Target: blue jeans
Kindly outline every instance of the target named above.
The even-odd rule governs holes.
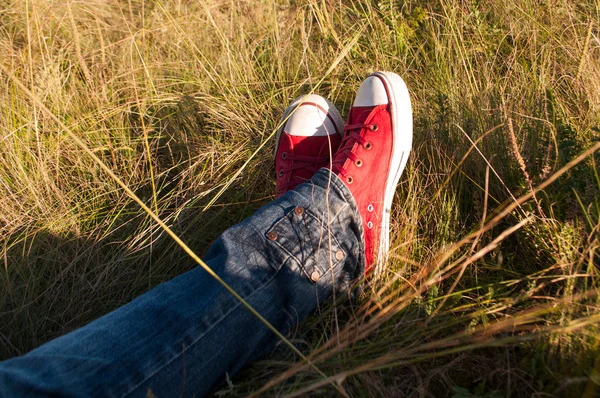
[[[204,395],[225,381],[226,374],[233,374],[274,347],[277,337],[230,294],[201,268],[197,268],[160,285],[126,305],[77,330],[47,343],[23,356],[0,362],[0,397],[34,396],[145,396],[149,390],[156,396]],[[351,194],[345,185],[327,169],[321,169],[311,180],[260,209],[251,217],[224,232],[209,250],[203,260],[281,333],[287,333],[336,291],[343,293],[364,273],[364,247],[361,220]]]

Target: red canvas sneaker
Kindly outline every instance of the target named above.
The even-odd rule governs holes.
[[[374,269],[379,270],[386,260],[389,247],[389,228],[391,205],[398,181],[405,167],[412,145],[412,112],[408,90],[403,80],[396,74],[389,72],[376,72],[367,78],[360,87],[350,112],[343,140],[332,161],[332,169],[346,185],[354,196],[362,220],[366,257],[366,273]]]
[[[338,148],[342,138],[344,122],[335,106],[324,98],[314,94],[298,97],[285,111],[282,120],[290,116],[277,133],[277,145],[275,153],[276,183],[276,197],[279,197],[289,190],[294,189],[297,185],[310,179],[319,168],[329,166],[332,155]]]

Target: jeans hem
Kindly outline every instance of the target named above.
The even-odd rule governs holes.
[[[354,216],[359,233],[358,240],[360,244],[360,252],[361,254],[359,263],[357,265],[359,271],[358,275],[364,275],[366,267],[366,251],[364,239],[364,231],[362,223],[362,217],[358,211],[358,207],[350,190],[337,175],[327,168],[320,168],[311,179],[312,183],[324,189],[329,189],[348,204]]]

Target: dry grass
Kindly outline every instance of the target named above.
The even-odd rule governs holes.
[[[201,255],[224,226],[233,225],[273,198],[272,160],[273,133],[284,106],[299,94],[313,91],[328,97],[346,112],[362,79],[372,70],[392,70],[404,77],[412,93],[415,127],[414,151],[399,188],[393,213],[391,258],[386,275],[367,284],[357,308],[324,308],[292,338],[331,379],[327,381],[300,363],[284,348],[234,379],[219,395],[334,394],[330,380],[351,396],[528,396],[532,393],[591,397],[598,389],[598,294],[600,187],[598,140],[600,133],[600,4],[594,2],[512,0],[487,2],[451,0],[367,1],[234,1],[0,0],[0,50],[2,67],[45,104],[58,122],[6,73],[0,73],[0,256],[3,265],[0,280],[0,359],[20,354],[119,306],[158,283],[191,268],[195,264],[67,134],[63,123],[193,250]]]

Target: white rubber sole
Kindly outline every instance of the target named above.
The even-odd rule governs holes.
[[[282,125],[278,130],[275,139],[276,139],[275,156],[278,149],[280,137],[287,123],[287,121],[291,114],[295,111],[297,107],[303,103],[311,103],[316,104],[326,111],[325,113],[329,116],[337,128],[338,133],[343,137],[345,124],[339,112],[333,103],[321,96],[316,94],[310,94],[297,97],[285,110],[280,122]],[[337,132],[332,132],[331,136]]]
[[[379,249],[374,271],[377,274],[381,273],[388,259],[390,227],[391,208],[397,185],[407,163],[412,146],[413,132],[413,127],[412,110],[409,93],[406,85],[400,76],[391,72],[375,72],[370,76],[377,76],[385,84],[390,100],[390,105],[391,121],[393,129],[393,150],[390,162],[389,173],[385,191],[380,236]]]

